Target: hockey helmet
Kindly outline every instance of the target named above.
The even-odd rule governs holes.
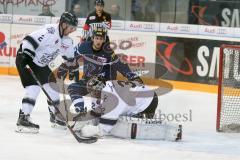
[[[97,98],[101,98],[101,92],[102,90],[105,86],[105,80],[102,78],[95,76],[92,77],[92,78],[88,80],[87,85],[87,90],[90,94],[93,97]]]
[[[99,5],[104,6],[105,2],[104,4],[104,0],[96,0],[95,3],[95,5]]]
[[[93,27],[92,34],[92,38],[95,36],[99,36],[104,38],[105,39],[106,39],[107,31],[104,27],[95,27],[94,29]]]
[[[78,25],[78,20],[76,16],[72,13],[68,12],[64,12],[61,16],[60,21],[60,23],[66,23],[73,26],[77,27]]]

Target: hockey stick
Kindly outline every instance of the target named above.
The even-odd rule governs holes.
[[[94,57],[92,58],[89,57],[85,55],[81,55],[84,59],[95,64],[102,66],[107,65],[111,65],[118,62],[120,60],[119,57],[113,61],[109,62],[100,62],[94,59],[93,58],[96,57],[100,57],[98,56],[92,55],[90,56]]]
[[[66,120],[68,123],[68,113],[66,101],[65,91],[65,87],[64,83],[62,83],[62,88],[63,92],[62,90],[63,94],[63,98],[64,106],[66,114]],[[61,78],[62,82],[63,82],[64,82],[63,78],[62,80]]]
[[[66,119],[65,122],[67,126],[67,127],[76,140],[80,143],[86,143],[88,144],[96,142],[98,139],[95,137],[91,137],[87,138],[83,137],[80,137],[76,134],[68,123]],[[26,67],[34,79],[42,90],[47,97],[50,102],[52,102],[52,104],[54,104],[53,101],[49,95],[43,87],[42,85],[32,70],[29,66],[28,64]],[[64,117],[57,106],[54,105],[55,110],[62,116],[60,117]]]

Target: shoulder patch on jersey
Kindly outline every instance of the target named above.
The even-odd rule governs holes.
[[[96,19],[96,16],[91,16],[90,15],[89,20],[93,20]]]
[[[55,28],[53,27],[49,27],[51,28],[47,28],[48,33],[53,34],[55,33]]]
[[[111,57],[113,60],[115,57],[116,56],[114,51],[113,50]]]

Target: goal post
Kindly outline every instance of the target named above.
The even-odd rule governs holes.
[[[217,113],[217,115],[216,130],[220,132],[240,132],[240,66],[240,46],[234,45],[222,45],[220,48],[219,67],[218,90]]]

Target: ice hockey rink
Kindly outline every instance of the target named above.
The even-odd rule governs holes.
[[[1,98],[0,102],[0,160],[77,160],[96,160],[160,160],[160,159],[175,160],[240,160],[240,134],[229,134],[219,133],[215,132],[216,113],[217,95],[200,92],[178,90],[174,90],[167,94],[159,97],[159,104],[158,109],[165,113],[180,113],[189,116],[187,121],[183,123],[183,140],[179,142],[159,141],[133,140],[127,140],[108,137],[109,138],[99,139],[95,144],[83,144],[76,142],[72,135],[67,131],[57,130],[50,127],[46,98],[42,92],[39,97],[32,115],[33,120],[40,125],[40,130],[39,134],[20,134],[15,132],[16,125],[19,109],[21,105],[21,100],[24,94],[24,90],[21,85],[19,77],[13,76],[0,76],[0,94]]]

